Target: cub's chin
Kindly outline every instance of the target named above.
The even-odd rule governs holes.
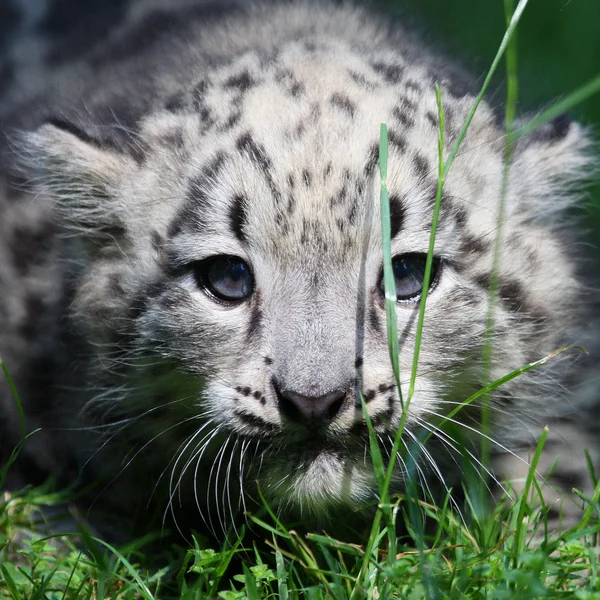
[[[337,452],[324,450],[310,455],[300,454],[282,457],[272,457],[263,466],[257,480],[257,484],[266,500],[278,513],[294,520],[298,520],[305,524],[309,522],[321,525],[338,521],[342,514],[351,519],[352,515],[371,513],[377,504],[378,492],[372,465],[364,456],[350,456]]]

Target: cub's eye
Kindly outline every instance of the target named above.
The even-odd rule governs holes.
[[[240,302],[250,297],[254,288],[254,279],[248,264],[240,257],[228,255],[218,255],[200,261],[194,265],[194,274],[197,284],[210,296],[217,300],[234,303]]]
[[[401,255],[392,258],[392,266],[394,274],[396,287],[396,292],[398,301],[413,301],[418,299],[422,293],[427,255],[420,253],[410,253]],[[436,280],[439,268],[439,259],[434,257],[432,266],[432,270],[430,280],[430,288]],[[382,293],[384,293],[383,274],[380,281],[380,288]]]

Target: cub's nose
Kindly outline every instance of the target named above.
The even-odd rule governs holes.
[[[281,412],[289,419],[297,422],[308,421],[329,421],[333,420],[343,407],[348,390],[346,389],[337,389],[322,395],[316,396],[308,396],[289,389],[283,389],[282,391],[274,381],[273,386],[277,395]]]

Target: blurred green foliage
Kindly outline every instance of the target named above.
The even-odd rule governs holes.
[[[576,89],[600,73],[600,0],[530,0],[521,19],[517,35],[520,88],[519,108],[521,114],[538,110]],[[503,36],[505,27],[504,0],[375,0],[375,4],[393,13],[398,13],[414,27],[421,31],[425,39],[459,59],[473,75],[482,81]],[[600,95],[597,94],[571,111],[573,117],[591,127],[597,139],[600,139]],[[600,185],[595,185],[591,200],[586,208],[594,222],[594,244],[600,247]],[[505,96],[503,71],[499,69],[495,82],[494,98],[500,104]]]

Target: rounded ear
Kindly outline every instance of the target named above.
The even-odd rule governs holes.
[[[136,168],[139,162],[126,145],[118,136],[100,138],[85,131],[70,121],[51,118],[35,131],[23,135],[27,167],[34,170],[34,184],[36,189],[48,195],[65,226],[91,235],[100,235],[120,225],[119,215],[122,211],[119,201],[119,190],[125,174]]]
[[[594,165],[598,162],[594,156],[592,139],[588,130],[564,115],[542,126],[517,142],[514,151],[511,168],[511,178],[519,195],[516,201],[535,219],[549,220],[561,213],[580,199],[584,189],[592,180],[595,174]]]

